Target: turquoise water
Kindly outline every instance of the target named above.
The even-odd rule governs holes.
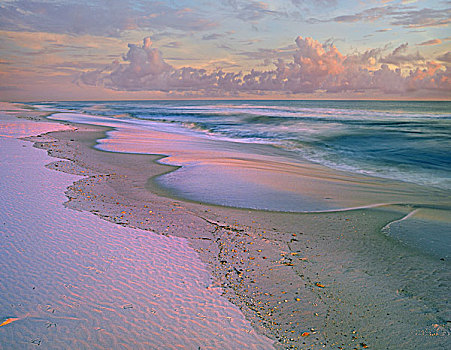
[[[390,179],[399,180],[446,190],[451,190],[451,102],[335,101],[118,101],[114,102],[61,102],[36,104],[41,107],[106,116],[119,116],[123,119],[135,119],[143,122],[150,121],[179,126],[181,131],[203,137],[238,142],[245,144],[269,144],[286,150],[292,158],[306,159],[336,169]]]

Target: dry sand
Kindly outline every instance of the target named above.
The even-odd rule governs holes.
[[[232,350],[246,348],[257,350],[272,349],[272,341],[256,333],[239,309],[220,294],[220,288],[214,287],[208,271],[186,239],[166,236],[114,224],[86,212],[75,211],[63,206],[65,188],[82,177],[44,168],[52,160],[44,151],[32,148],[32,143],[16,139],[49,130],[68,129],[58,124],[10,119],[0,112],[0,149],[8,151],[2,154],[0,173],[0,258],[2,265],[0,274],[0,349],[29,349],[38,346],[45,349],[135,349],[151,350],[168,349],[225,349]]]
[[[449,317],[447,303],[449,289],[448,262],[429,258],[383,234],[380,230],[391,222],[404,218],[413,208],[400,205],[326,213],[285,213],[231,208],[191,202],[161,196],[149,186],[149,178],[174,169],[155,162],[160,156],[105,152],[94,149],[95,140],[103,137],[108,128],[73,124],[75,131],[58,131],[30,138],[35,147],[47,150],[48,154],[59,159],[46,166],[52,169],[85,176],[67,188],[65,206],[77,210],[88,211],[106,220],[122,225],[166,235],[186,238],[198,253],[201,260],[207,263],[216,282],[228,299],[238,306],[257,331],[275,340],[276,347],[283,349],[357,348],[388,349],[415,348],[422,349],[445,348],[449,340]],[[37,113],[16,111],[18,117],[41,120]]]

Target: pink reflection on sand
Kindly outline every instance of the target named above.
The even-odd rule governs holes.
[[[187,166],[187,169],[196,169],[189,175],[203,176],[199,183],[207,183],[211,178],[222,182],[225,187],[234,188],[238,184],[245,189],[247,184],[260,186],[263,190],[278,191],[277,197],[281,198],[285,193],[305,199],[307,204],[293,211],[311,211],[311,202],[323,203],[318,210],[339,209],[374,206],[390,203],[422,201],[428,194],[419,187],[389,180],[331,169],[321,165],[277,155],[267,146],[259,145],[263,147],[258,151],[250,145],[244,146],[238,143],[208,139],[182,133],[175,129],[164,130],[168,127],[161,123],[126,120],[118,118],[93,116],[71,113],[61,113],[52,115],[52,119],[64,120],[111,127],[107,138],[98,140],[97,148],[105,151],[150,154],[159,154],[169,156],[159,161],[162,163],[179,166]],[[219,204],[216,200],[217,196],[203,201]],[[253,196],[242,191],[236,195]],[[260,151],[264,146],[268,152]]]
[[[339,208],[348,208],[372,206],[386,203],[404,201],[415,201],[415,196],[421,194],[420,190],[410,191],[408,185],[385,180],[381,178],[374,178],[358,174],[353,174],[327,168],[321,165],[308,162],[293,161],[275,156],[252,153],[246,153],[246,148],[235,147],[230,149],[223,147],[226,143],[177,134],[173,134],[151,130],[143,130],[135,128],[119,128],[108,133],[108,138],[99,140],[99,148],[105,151],[169,155],[159,162],[179,166],[202,167],[202,171],[193,172],[197,177],[201,173],[210,179],[215,178],[219,181],[254,184],[285,193],[291,193],[307,199],[320,200],[327,196],[329,205]],[[202,183],[207,182],[199,178]]]
[[[271,349],[271,341],[256,334],[238,308],[220,296],[220,290],[211,287],[212,281],[205,267],[185,239],[164,236],[112,224],[92,215],[64,208],[61,203],[65,201],[64,189],[80,177],[46,169],[44,165],[53,160],[42,151],[33,148],[31,143],[0,136],[0,145],[3,157],[0,169],[0,194],[3,209],[0,213],[3,240],[0,258],[2,262],[0,290],[0,323],[6,322],[0,329],[1,344],[7,348],[38,345],[48,348],[198,349]],[[0,121],[0,129],[8,130],[8,136],[24,136],[29,130],[44,131],[30,122],[15,122],[9,125],[7,121]]]
[[[47,122],[32,122],[34,123],[26,122],[10,122],[5,124],[3,123],[0,124],[0,137],[12,137],[14,138],[32,136],[37,135],[48,132],[55,131],[69,130],[74,128],[59,124]]]

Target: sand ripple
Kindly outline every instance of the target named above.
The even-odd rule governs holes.
[[[271,349],[270,340],[256,334],[237,307],[221,297],[217,288],[208,288],[212,281],[205,267],[185,239],[161,236],[152,233],[115,225],[94,216],[64,208],[62,204],[65,200],[64,189],[80,177],[46,169],[44,165],[51,160],[44,152],[34,149],[31,144],[4,136],[25,136],[37,130],[24,123],[6,127],[2,122],[0,142],[2,153],[0,172],[0,258],[2,262],[0,273],[0,342],[3,349],[24,349],[42,346],[47,349],[101,349],[110,348],[133,349]]]

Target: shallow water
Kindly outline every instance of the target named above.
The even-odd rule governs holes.
[[[406,220],[401,225],[396,223],[386,228],[384,233],[412,246],[441,258],[449,256],[444,250],[451,246],[450,191],[442,188],[417,184],[363,174],[358,172],[338,170],[305,160],[297,159],[286,149],[259,143],[244,144],[228,140],[202,137],[186,132],[178,125],[147,121],[119,117],[97,116],[75,113],[58,113],[51,116],[52,119],[107,126],[114,128],[105,139],[98,140],[97,149],[115,152],[161,154],[170,156],[159,161],[182,168],[150,180],[150,184],[166,195],[207,203],[237,207],[284,211],[302,212],[344,210],[351,208],[376,206],[389,203],[409,204],[414,208],[425,208],[436,211],[429,226],[411,224],[412,220]],[[438,235],[441,239],[432,238]]]
[[[1,243],[0,256],[2,263],[0,273],[0,349],[26,349],[38,346],[47,349],[75,348],[79,349],[108,348],[139,349],[174,349],[178,348],[227,349],[249,348],[258,349],[272,348],[271,341],[256,334],[238,308],[220,296],[220,289],[211,288],[212,281],[205,267],[185,239],[164,236],[116,225],[89,214],[64,208],[62,204],[66,199],[64,192],[67,186],[81,177],[46,169],[44,165],[54,160],[28,142],[16,140],[15,137],[30,135],[61,127],[55,124],[20,122],[13,123],[1,121],[0,126],[0,146],[2,153],[0,172],[0,204]]]
[[[267,144],[286,150],[286,158],[307,159],[337,169],[450,190],[451,184],[449,173],[451,166],[451,102],[391,101],[125,101],[120,102],[86,102],[44,103],[37,106],[41,108],[65,109],[78,112],[103,116],[114,116],[124,120],[132,120],[143,127],[152,122],[158,122],[161,128],[171,127],[182,133],[213,139],[240,142],[242,147],[248,147],[253,144]]]
[[[49,118],[53,119],[106,126],[115,128],[107,133],[107,138],[98,140],[96,148],[107,151],[118,152],[160,154],[169,156],[159,161],[166,164],[183,167],[177,171],[159,176],[152,180],[170,194],[192,200],[215,204],[249,208],[285,211],[314,211],[342,209],[388,203],[396,203],[447,202],[447,191],[353,172],[336,170],[304,159],[296,159],[286,150],[263,144],[248,144],[243,147],[243,143],[224,140],[211,139],[185,133],[179,126],[162,124],[157,122],[145,122],[120,118],[96,116],[74,113],[56,113]]]

